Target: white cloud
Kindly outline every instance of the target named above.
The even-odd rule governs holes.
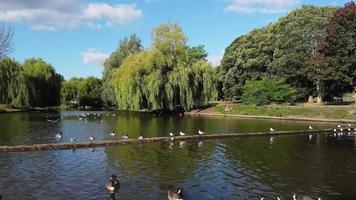
[[[300,3],[300,0],[231,0],[231,4],[226,7],[226,11],[244,13],[276,13],[287,12],[290,10],[299,3]]]
[[[109,56],[108,54],[102,53],[96,49],[91,48],[86,50],[87,51],[81,52],[81,56],[82,62],[86,64],[97,65],[102,65],[104,62]]]
[[[207,58],[208,62],[212,64],[214,66],[219,66],[223,57],[224,53],[224,51],[223,49],[220,53],[216,54],[208,55]]]
[[[34,30],[55,31],[59,29],[66,28],[72,29],[83,25],[92,28],[100,28],[104,25],[120,25],[133,22],[142,16],[143,12],[133,4],[119,4],[111,5],[104,3],[95,3],[83,4],[82,0],[73,0],[75,1],[66,0],[19,0],[0,2],[0,22],[13,22],[27,24]]]

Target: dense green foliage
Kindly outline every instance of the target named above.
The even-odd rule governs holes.
[[[9,104],[18,107],[42,107],[59,105],[60,102],[59,93],[63,77],[55,72],[52,66],[39,59],[29,59],[24,62],[23,66],[19,63],[9,58],[5,58],[0,61],[0,77],[1,81],[0,94],[0,103]]]
[[[110,106],[114,106],[117,104],[113,87],[111,77],[113,69],[119,68],[126,57],[137,53],[143,50],[142,43],[141,45],[141,40],[134,34],[132,34],[129,38],[125,38],[119,42],[119,46],[118,47],[110,56],[105,62],[104,65],[103,78],[103,82],[101,94],[101,97],[105,105]]]
[[[30,105],[32,106],[41,107],[52,106],[56,106],[60,104],[60,95],[61,83],[63,79],[62,75],[56,73],[53,67],[49,64],[45,62],[41,59],[29,59],[24,62],[23,67],[24,72],[26,77],[28,77],[30,84],[33,88],[33,92],[29,93]]]
[[[253,80],[258,80],[267,75],[273,75],[284,79],[298,90],[298,99],[303,100],[307,99],[308,95],[316,93],[316,88],[312,77],[307,76],[313,66],[309,64],[310,57],[315,54],[317,40],[321,38],[324,34],[324,28],[327,22],[328,17],[332,16],[332,12],[335,8],[327,7],[302,6],[302,8],[292,11],[286,16],[279,19],[276,23],[268,25],[267,27],[251,31],[251,32],[236,39],[226,50],[221,64],[221,68],[219,76],[225,99],[240,98],[243,93],[243,89],[246,81]]]
[[[243,103],[247,104],[264,105],[271,103],[276,103],[291,102],[295,100],[296,90],[292,87],[290,85],[286,84],[284,80],[280,80],[275,78],[265,77],[260,80],[252,81],[247,81],[244,87],[244,92],[241,99],[242,99]]]
[[[101,94],[102,85],[102,81],[100,79],[93,77],[88,77],[84,79],[82,78],[75,78],[75,77],[70,79],[63,82],[61,90],[61,100],[63,104],[77,104],[80,106],[94,106],[96,107],[101,106],[102,102],[100,94]]]
[[[114,71],[113,76],[113,83],[115,88],[116,98],[121,109],[131,109],[135,110],[142,109],[157,110],[161,109],[166,110],[173,110],[181,108],[187,110],[197,106],[202,106],[208,104],[209,100],[215,100],[217,93],[215,86],[216,80],[214,70],[211,65],[205,61],[206,53],[202,46],[194,47],[190,47],[185,44],[187,39],[180,27],[175,24],[163,24],[153,30],[153,47],[143,52],[127,57],[119,68]]]
[[[314,81],[318,89],[319,98],[328,100],[335,96],[341,96],[346,92],[353,91],[356,84],[356,5],[354,2],[350,2],[343,7],[336,10],[333,15],[328,21],[325,32],[326,32],[325,37],[318,41],[317,53],[313,57],[311,61],[313,65],[313,70],[310,74],[314,77]]]

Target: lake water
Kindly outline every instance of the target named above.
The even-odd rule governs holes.
[[[107,199],[114,198],[105,189],[105,183],[111,174],[117,174],[121,183],[121,190],[115,195],[115,199],[167,199],[167,184],[174,184],[182,187],[186,199],[204,200],[209,199],[258,199],[264,197],[275,200],[278,195],[290,200],[293,193],[304,194],[325,199],[356,199],[356,133],[349,136],[313,135],[310,140],[309,135],[268,137],[255,137],[214,140],[134,145],[123,145],[103,148],[15,153],[0,153],[0,193],[4,200],[9,199]],[[95,111],[88,117],[81,117],[82,111],[64,111],[62,112],[41,112],[0,114],[0,145],[8,145],[68,142],[69,138],[74,137],[79,141],[88,141],[89,135],[100,139],[112,139],[120,136],[111,137],[107,133],[114,129],[118,134],[128,133],[130,137],[139,137],[167,136],[169,132],[184,131],[187,135],[196,134],[199,129],[209,133],[250,132],[268,131],[269,127],[279,130],[306,130],[310,123],[306,123],[286,121],[252,120],[218,117],[156,117],[143,113]],[[313,128],[330,128],[336,125],[330,124],[312,123]],[[57,131],[63,131],[63,141],[58,141],[54,136]],[[55,119],[64,117],[54,124],[46,119]],[[92,115],[100,112],[100,116]]]

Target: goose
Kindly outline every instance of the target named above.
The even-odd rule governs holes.
[[[141,140],[143,139],[143,136],[139,136],[138,139]]]
[[[57,138],[62,138],[62,132],[61,131],[59,132],[54,136]]]
[[[89,138],[90,141],[94,141],[95,139],[95,137],[91,136]]]
[[[72,142],[75,142],[76,140],[76,138],[70,138],[71,143]]]
[[[107,190],[111,193],[114,193],[116,191],[120,188],[120,184],[118,180],[117,179],[116,175],[111,175],[111,176],[107,183],[106,182],[106,186]]]
[[[172,137],[174,137],[174,134],[171,132],[168,134]]]
[[[108,134],[111,136],[115,136],[116,134],[114,130]]]
[[[204,135],[206,133],[200,130],[198,130],[198,134],[200,135]]]
[[[308,127],[310,128],[308,129],[313,130],[313,127],[311,126]]]
[[[122,139],[128,139],[129,138],[127,133],[122,135]]]
[[[173,185],[169,185],[168,188],[168,200],[183,200],[183,193],[181,188],[177,187],[176,187]]]
[[[180,133],[180,136],[185,136],[186,134],[180,131],[179,135]]]
[[[273,128],[269,128],[270,132],[274,132],[275,130]]]

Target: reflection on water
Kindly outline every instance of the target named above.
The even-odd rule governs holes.
[[[112,147],[86,149],[17,153],[0,153],[0,193],[4,199],[120,199],[167,199],[167,185],[172,184],[182,187],[185,199],[257,199],[261,196],[270,199],[280,196],[290,200],[292,193],[305,194],[326,199],[356,199],[356,139],[354,134],[341,136],[327,135],[284,136],[238,138],[232,139],[158,143],[154,144],[121,145]],[[45,113],[37,113],[14,115],[0,115],[1,127],[1,144],[56,142],[52,132],[61,130],[64,135],[63,141],[75,136],[79,140],[86,140],[91,134],[99,139],[111,138],[106,133],[113,129],[119,132],[127,132],[132,137],[141,134],[145,136],[165,135],[171,131],[176,133],[180,130],[188,134],[201,129],[207,132],[233,132],[260,131],[273,127],[278,130],[302,129],[309,126],[304,123],[270,121],[240,120],[229,118],[194,118],[190,117],[176,118],[152,118],[146,115],[127,113],[107,116],[102,114],[105,118],[78,120],[78,112],[62,112],[63,119],[57,123],[47,123]],[[117,174],[121,187],[115,197],[106,190],[105,185],[111,174]],[[312,124],[315,128],[326,126],[321,124]]]

